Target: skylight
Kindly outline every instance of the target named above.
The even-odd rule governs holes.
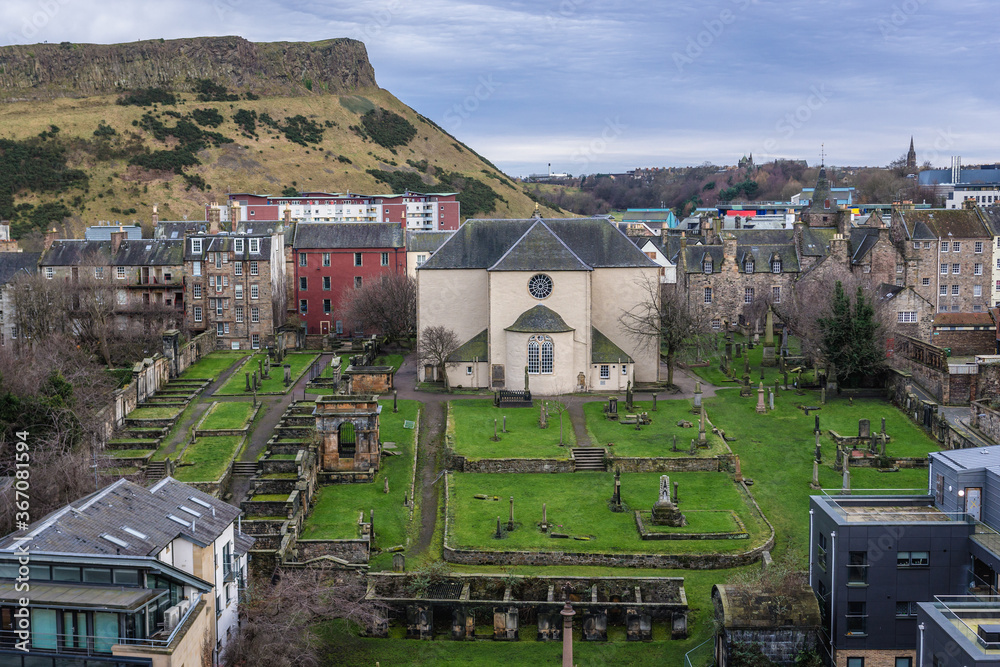
[[[201,517],[202,515],[201,513],[195,510],[194,510],[182,505],[178,507],[181,510],[196,517]]]
[[[143,540],[147,540],[148,536],[134,529],[127,526],[123,526],[122,530],[138,538]]]
[[[189,497],[188,499],[193,502],[205,508],[211,508],[212,506],[211,504],[205,501],[195,497]]]
[[[108,534],[102,534],[101,537],[106,540],[118,546],[126,549],[129,545],[128,543],[120,539]]]
[[[171,514],[166,516],[167,518],[177,523],[189,528],[191,527],[191,523],[184,519]]]

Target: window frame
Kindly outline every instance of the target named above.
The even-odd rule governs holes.
[[[610,379],[610,364],[602,364],[599,368],[599,375],[600,379]]]

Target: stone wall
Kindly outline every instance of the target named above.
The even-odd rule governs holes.
[[[575,460],[509,458],[501,459],[485,459],[471,460],[456,454],[449,448],[446,454],[446,467],[458,472],[493,473],[571,473],[575,471]]]
[[[970,424],[976,428],[995,442],[1000,442],[1000,411],[994,409],[990,407],[988,401],[974,401],[971,406],[970,411]]]
[[[297,540],[296,547],[299,562],[304,562],[323,557],[335,557],[351,563],[361,564],[369,562],[370,542],[367,536],[361,539],[345,540]]]
[[[948,404],[950,397],[950,374],[944,369],[933,368],[907,358],[894,355],[890,362],[895,369],[902,371],[911,376],[913,381],[933,396],[939,403]]]
[[[609,469],[619,469],[625,473],[648,472],[717,472],[729,469],[729,457],[724,455],[709,458],[703,457],[651,458],[627,458],[611,457]]]
[[[996,349],[996,333],[995,329],[953,331],[939,328],[933,331],[933,341],[935,345],[944,348],[950,348],[952,356],[964,356],[982,354],[993,354]]]

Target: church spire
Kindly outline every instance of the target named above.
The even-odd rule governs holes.
[[[915,173],[917,169],[916,157],[913,139],[911,134],[911,140],[908,153],[907,154],[906,163],[907,173]]]

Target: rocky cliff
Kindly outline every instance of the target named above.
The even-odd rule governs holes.
[[[374,73],[363,42],[344,38],[313,42],[254,43],[240,37],[229,36],[168,40],[155,40],[111,45],[63,43],[0,47],[0,100],[5,102],[113,94],[145,87],[161,87],[176,91],[191,91],[194,79],[208,79],[235,92],[250,92],[260,95],[302,95],[347,92],[376,86]]]

